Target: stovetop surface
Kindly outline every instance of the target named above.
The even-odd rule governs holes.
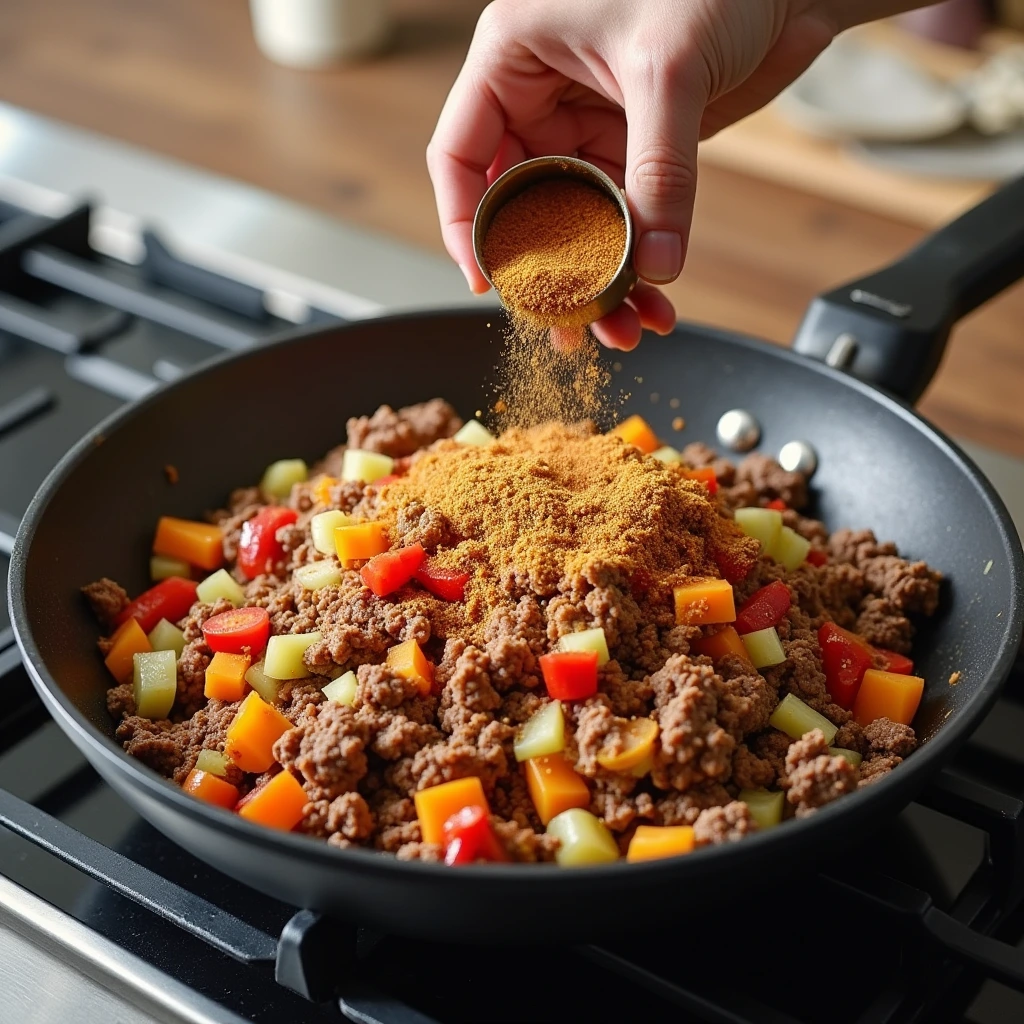
[[[348,1018],[370,1022],[577,1020],[845,1021],[1024,1020],[1024,953],[1024,918],[1018,905],[1024,889],[1024,673],[1015,676],[1004,698],[953,766],[913,805],[843,857],[737,906],[724,898],[720,912],[637,929],[600,946],[468,947],[377,935],[344,923],[324,922],[260,895],[199,862],[156,833],[102,782],[45,714],[18,660],[4,600],[0,603],[0,825],[0,948],[0,982],[5,978],[5,930],[65,955],[69,973],[88,974],[160,1020],[310,1022]],[[45,473],[77,438],[115,408],[223,350],[255,345],[295,324],[372,312],[376,305],[319,288],[284,295],[258,267],[247,275],[178,258],[156,235],[137,234],[128,263],[96,248],[97,236],[110,240],[111,213],[63,202],[47,218],[0,200],[0,577],[6,594],[6,556],[18,520]],[[163,879],[211,905],[218,922],[246,924],[254,963],[240,963],[171,922]],[[12,1019],[61,1020],[70,1010],[58,984],[33,993]],[[1010,460],[980,453],[1014,511],[1023,508],[1024,470]],[[13,906],[29,893],[87,927],[70,938]],[[111,850],[150,871],[135,890],[156,912],[117,892],[124,863],[111,861]],[[99,952],[104,937],[130,958],[120,975]],[[158,993],[142,994],[144,964],[156,968]],[[57,835],[57,857],[42,848]],[[967,926],[1000,939],[989,944]],[[74,853],[86,870],[63,862]],[[192,902],[198,919],[211,908]],[[501,907],[491,909],[500,935]]]

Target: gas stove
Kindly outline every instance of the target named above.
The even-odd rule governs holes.
[[[47,717],[18,658],[5,602],[0,600],[0,991],[0,1021],[159,1022],[362,1022],[706,1020],[715,1022],[1024,1020],[1024,750],[1024,671],[1015,674],[1004,698],[953,765],[899,818],[882,826],[867,844],[776,891],[659,933],[639,932],[602,945],[529,949],[465,947],[386,936],[268,899],[197,861],[148,826],[104,784]],[[0,106],[0,577],[21,514],[47,471],[71,444],[106,414],[225,350],[252,347],[296,324],[359,318],[404,308],[455,305],[467,302],[462,275],[445,261],[343,225],[282,199]],[[1024,463],[965,444],[1001,492],[1019,528],[1024,527]]]

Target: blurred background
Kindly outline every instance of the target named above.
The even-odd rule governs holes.
[[[0,22],[0,100],[277,193],[338,219],[439,255],[442,251],[423,154],[441,104],[464,54],[484,0],[151,0],[6,0]],[[1024,167],[1024,0],[953,0],[921,12],[847,34],[777,103],[706,144],[690,260],[682,279],[670,289],[683,317],[740,329],[786,344],[813,294],[888,260]],[[1024,295],[1019,287],[968,319],[922,407],[948,431],[1024,456],[1024,411],[1016,398],[1024,385]]]

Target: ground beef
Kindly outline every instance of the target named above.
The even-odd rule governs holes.
[[[105,577],[83,587],[82,591],[100,625],[108,630],[113,627],[116,619],[129,603],[128,593],[119,584]]]
[[[531,827],[523,827],[515,822],[505,821],[492,816],[491,823],[499,840],[512,860],[522,862],[552,861],[560,843],[553,837],[543,834],[539,834]]]
[[[868,744],[861,726],[852,720],[840,726],[835,736],[832,745],[838,748],[847,749],[863,754],[868,749]]]
[[[746,804],[740,801],[733,801],[725,805],[708,808],[700,813],[694,823],[694,840],[697,847],[737,841],[743,838],[757,827]]]
[[[136,705],[134,697],[134,688],[132,683],[126,683],[111,688],[107,691],[106,704],[108,712],[115,721],[119,722],[122,718],[134,715],[136,710]]]
[[[285,769],[294,769],[301,778],[311,801],[330,801],[344,793],[352,792],[361,778],[366,774],[368,765],[366,754],[367,731],[354,709],[331,702],[326,702],[299,725],[283,734],[274,745],[274,756]]]
[[[736,467],[736,484],[749,483],[760,500],[781,500],[791,509],[802,509],[807,503],[807,479],[800,473],[786,471],[773,459],[758,453],[753,453],[746,456]]]
[[[744,744],[737,747],[733,758],[732,773],[732,782],[741,789],[767,788],[773,785],[777,777],[776,767],[771,760],[759,757]]]
[[[873,753],[903,758],[909,755],[916,747],[916,735],[911,727],[895,722],[883,717],[868,724],[863,730],[863,738]]]
[[[721,784],[708,784],[693,787],[685,792],[670,793],[655,801],[655,823],[664,826],[680,825],[693,825],[703,810],[713,807],[724,806],[732,801],[731,795]]]
[[[354,842],[367,839],[373,832],[375,824],[372,814],[363,796],[357,792],[346,792],[330,800],[318,800],[307,805],[307,812],[302,824],[303,831],[325,838],[339,835],[350,842]]]
[[[820,729],[815,729],[791,745],[786,758],[786,782],[788,802],[796,808],[796,817],[804,817],[837,798],[856,789],[858,782],[858,771],[844,757],[829,755],[828,746]]]
[[[894,755],[874,754],[863,760],[859,768],[859,786],[863,787],[877,782],[902,762],[902,758]]]
[[[382,406],[370,417],[350,418],[347,423],[348,447],[379,452],[394,457],[408,456],[439,439],[453,436],[463,423],[452,406],[440,399],[433,400],[396,411],[386,405]]]
[[[125,751],[162,775],[174,777],[177,770],[182,764],[189,747],[189,728],[187,723],[173,723],[167,720],[154,721],[132,715],[125,718],[116,729],[115,736],[123,744]]]

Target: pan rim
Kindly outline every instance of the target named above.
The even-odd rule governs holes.
[[[552,864],[514,865],[475,865],[469,872],[457,872],[461,884],[578,885],[656,876],[682,880],[714,856],[723,873],[781,842],[821,839],[842,814],[852,821],[885,813],[885,806],[921,788],[975,730],[994,702],[1015,659],[1024,629],[1024,558],[1019,537],[1008,532],[1009,513],[987,478],[959,446],[904,401],[829,366],[755,337],[700,323],[681,322],[667,338],[647,337],[645,344],[671,343],[692,332],[744,351],[756,351],[832,380],[855,391],[912,425],[958,466],[974,484],[995,521],[1005,550],[1010,553],[1010,603],[1002,642],[981,685],[962,709],[955,729],[942,728],[912,756],[916,771],[892,772],[874,784],[822,808],[815,814],[734,843],[698,850],[688,856],[630,864],[624,860],[575,873]],[[290,330],[251,349],[221,354],[148,396],[115,411],[77,442],[47,475],[26,510],[14,544],[9,571],[8,596],[15,636],[30,678],[51,715],[79,746],[84,742],[92,753],[171,811],[211,829],[228,827],[234,837],[281,854],[312,858],[320,866],[391,877],[399,870],[406,878],[453,882],[453,873],[443,864],[403,860],[362,848],[338,849],[316,838],[264,828],[195,799],[127,753],[110,737],[103,734],[72,704],[48,671],[30,630],[24,583],[28,554],[35,530],[54,494],[103,436],[125,427],[136,416],[203,373],[263,351],[327,332],[438,319],[495,317],[495,311],[470,308],[399,313],[342,324],[317,325]]]

